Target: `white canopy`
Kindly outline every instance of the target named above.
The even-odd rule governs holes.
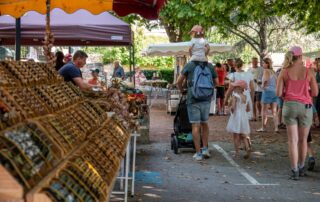
[[[176,43],[156,44],[149,45],[148,48],[141,54],[148,56],[168,56],[189,55],[189,52],[190,42],[180,42]],[[210,50],[209,55],[211,55],[215,53],[222,53],[232,51],[233,47],[229,45],[223,44],[218,44],[210,43]]]
[[[320,56],[320,51],[313,51],[315,52],[311,52],[303,53],[303,57],[304,56],[308,58],[319,58]]]

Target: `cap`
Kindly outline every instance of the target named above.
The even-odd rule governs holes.
[[[235,87],[241,87],[243,89],[247,89],[247,83],[243,80],[238,80],[236,81],[231,83],[232,86]]]
[[[295,56],[301,56],[302,55],[302,51],[301,47],[297,46],[294,46],[290,48],[290,51],[294,53],[292,54]]]
[[[201,33],[203,34],[204,31],[203,30],[202,26],[198,25],[194,25],[190,31],[189,34],[194,33],[192,32]]]

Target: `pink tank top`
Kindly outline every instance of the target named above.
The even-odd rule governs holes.
[[[296,101],[305,104],[312,104],[312,99],[309,92],[310,88],[309,82],[307,78],[308,76],[308,68],[306,71],[305,79],[301,80],[292,80],[289,75],[288,70],[286,70],[286,73],[288,78],[285,84],[284,101]]]

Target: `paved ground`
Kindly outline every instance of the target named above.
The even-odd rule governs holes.
[[[173,117],[167,114],[162,103],[158,104],[151,109],[151,124],[150,137],[153,144],[147,145],[139,145],[137,152],[137,172],[136,191],[135,196],[129,201],[163,201],[167,202],[176,201],[196,201],[200,202],[217,201],[320,201],[320,166],[313,172],[308,172],[309,176],[297,182],[288,180],[289,172],[289,164],[285,130],[278,134],[273,134],[271,127],[271,121],[266,133],[259,133],[253,132],[251,136],[254,150],[252,157],[248,160],[241,159],[233,160],[231,156],[234,152],[231,135],[225,132],[227,117],[223,116],[214,116],[210,117],[210,149],[213,156],[209,159],[200,163],[192,161],[193,150],[185,150],[176,156],[170,149],[170,134],[172,133]],[[254,132],[259,127],[259,123],[254,122],[250,124]],[[320,142],[318,136],[319,131],[314,131],[316,144]],[[314,144],[315,147],[318,151],[319,145]]]

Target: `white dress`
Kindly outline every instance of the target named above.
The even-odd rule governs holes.
[[[245,96],[246,95],[248,103],[249,103],[250,112],[246,112],[248,113],[248,117],[250,120],[253,116],[253,106],[251,97],[250,92],[250,81],[253,81],[253,77],[252,73],[248,72],[233,72],[235,73],[231,73],[228,75],[228,79],[232,82],[234,82],[238,80],[242,80],[246,81],[248,88],[248,89],[244,91]]]
[[[246,108],[248,101],[245,102],[247,103],[243,103],[243,102],[240,95],[238,93],[234,93],[233,95],[236,99],[236,108],[234,112],[232,113],[231,114],[226,128],[227,132],[240,134],[244,134],[249,136],[250,132],[250,128],[249,121],[248,113],[246,112]]]

